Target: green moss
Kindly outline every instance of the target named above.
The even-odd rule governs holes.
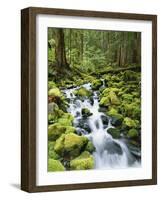
[[[62,155],[64,152],[64,144],[65,134],[62,134],[56,141],[54,148],[55,152],[59,154],[60,155]]]
[[[119,105],[120,103],[120,102],[116,94],[114,93],[116,92],[110,91],[109,95],[110,101],[112,105]]]
[[[113,138],[116,139],[120,137],[120,130],[116,128],[110,128],[106,131],[111,135],[112,135]]]
[[[107,106],[111,103],[110,102],[108,95],[107,97],[102,97],[99,104],[101,106]]]
[[[138,73],[135,72],[130,70],[128,70],[124,72],[123,75],[123,80],[126,81],[136,81],[138,77]]]
[[[112,119],[111,120],[111,124],[114,126],[120,126],[122,124],[124,117],[123,119],[123,115],[119,114],[117,110],[115,108],[111,108],[110,111],[107,112],[107,113]]]
[[[92,89],[94,90],[98,90],[102,85],[103,84],[101,80],[97,79],[93,81],[92,84]]]
[[[123,119],[125,120],[123,121],[124,125],[130,128],[137,128],[139,123],[139,121],[137,120],[132,120],[131,118],[127,117]]]
[[[66,134],[71,132],[75,132],[76,131],[74,127],[66,125],[66,126],[59,123],[54,123],[56,124],[49,125],[48,128],[48,139],[51,141],[55,140],[54,141],[58,138],[63,134],[65,133]]]
[[[53,124],[55,121],[55,116],[52,114],[48,114],[48,124]]]
[[[57,122],[62,125],[67,126],[71,126],[74,119],[74,117],[69,113],[64,113],[62,117],[58,119],[58,121]]]
[[[91,153],[96,150],[95,149],[95,148],[92,142],[90,141],[88,141],[87,146],[86,144],[85,150]]]
[[[133,117],[131,118],[138,119],[139,120],[141,116],[141,108],[140,103],[134,102],[130,104],[126,103],[123,103],[123,107],[122,107],[124,115],[128,117]]]
[[[82,154],[70,162],[70,165],[71,169],[78,170],[82,170],[93,169],[94,167],[94,159],[92,155],[90,155],[90,153],[86,151],[85,150]]]
[[[55,142],[51,141],[53,142],[49,141],[48,144],[48,158],[51,158],[56,160],[60,158],[58,154],[54,151]]]
[[[113,116],[117,115],[118,113],[118,112],[115,108],[111,108],[107,113],[108,115],[112,117]]]
[[[81,112],[83,117],[88,117],[92,115],[92,114],[88,108],[83,108]]]
[[[49,90],[57,86],[56,85],[53,81],[52,81],[48,81],[48,88]]]
[[[63,165],[62,165],[60,161],[52,159],[49,159],[48,162],[48,170],[49,172],[58,171],[65,171],[65,169]]]
[[[76,149],[82,150],[81,149],[85,144],[87,144],[88,140],[87,138],[83,136],[79,136],[73,133],[71,133],[66,135],[65,134],[64,147],[65,151],[70,152],[74,151]]]
[[[79,89],[74,91],[74,93],[76,96],[85,97],[90,97],[92,94],[92,92],[83,87],[79,88]]]
[[[138,131],[137,130],[133,128],[134,129],[131,129],[129,130],[127,135],[128,135],[129,138],[134,138],[138,137]]]
[[[65,154],[66,156],[75,157],[79,155],[81,150],[82,150],[83,146],[84,148],[88,141],[88,139],[87,138],[83,136],[79,136],[73,133],[67,133],[69,134],[65,134],[61,135],[61,137],[57,139],[55,144],[54,149],[59,155],[63,155]]]
[[[55,88],[50,89],[48,93],[49,96],[56,97],[61,97],[61,93],[59,89],[60,88],[55,87]]]
[[[132,102],[133,100],[133,95],[129,94],[123,94],[122,96],[123,100],[125,100],[127,102]]]

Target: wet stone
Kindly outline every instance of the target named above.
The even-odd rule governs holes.
[[[109,118],[107,116],[103,115],[101,117],[103,125],[108,125],[109,121]]]

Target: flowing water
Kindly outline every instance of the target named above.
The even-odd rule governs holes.
[[[95,168],[98,169],[122,168],[132,167],[136,167],[140,166],[140,161],[131,153],[126,144],[125,140],[121,139],[115,139],[109,134],[107,130],[112,127],[110,117],[106,116],[103,112],[99,112],[99,104],[98,91],[94,91],[93,94],[92,99],[87,98],[85,99],[80,99],[74,95],[74,91],[80,87],[75,88],[69,89],[64,90],[65,96],[69,99],[69,103],[68,112],[74,116],[74,125],[76,128],[78,134],[82,134],[89,138],[92,142],[95,147],[95,151],[93,154],[95,161]],[[81,112],[83,108],[88,108],[92,114],[92,115],[86,118],[83,117]],[[91,86],[89,82],[88,84],[81,85],[91,91]],[[106,124],[103,123],[103,118],[106,119]]]

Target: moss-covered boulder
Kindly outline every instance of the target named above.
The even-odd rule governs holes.
[[[59,155],[66,155],[71,157],[75,157],[79,155],[81,150],[82,150],[83,146],[85,149],[85,145],[88,143],[88,139],[87,138],[83,136],[78,136],[77,134],[71,133],[67,133],[69,134],[64,134],[59,138],[57,139],[55,144],[54,149]]]
[[[119,105],[120,103],[120,101],[116,93],[118,93],[119,89],[115,88],[107,88],[102,92],[100,102],[100,106],[116,105]]]
[[[95,151],[95,148],[92,142],[90,141],[89,140],[85,148],[85,151],[87,151],[91,153]]]
[[[107,130],[107,134],[108,132],[111,136],[112,135],[113,138],[116,139],[120,138],[120,130],[116,128],[110,128]]]
[[[48,93],[49,96],[56,97],[61,97],[61,90],[60,92],[59,88],[55,87],[51,89],[50,89]]]
[[[141,116],[141,107],[140,102],[136,102],[135,99],[134,100],[135,102],[129,103],[131,104],[125,102],[125,103],[122,104],[122,108],[121,108],[124,115],[128,117],[130,117],[134,119],[140,120]]]
[[[49,159],[48,162],[48,170],[49,172],[60,171],[65,171],[65,168],[64,167],[59,160]]]
[[[49,141],[48,144],[48,158],[51,158],[55,160],[59,159],[61,157],[55,152],[54,148],[55,144],[55,141]]]
[[[120,103],[120,102],[116,94],[114,93],[116,92],[110,91],[109,95],[110,101],[112,105],[119,105]]]
[[[134,129],[130,129],[128,132],[127,136],[130,138],[136,138],[140,135],[139,134],[137,130],[133,128]]]
[[[86,117],[84,118],[91,116],[92,114],[88,108],[82,108],[82,111],[81,112],[83,117]]]
[[[93,81],[92,84],[92,89],[94,90],[98,90],[103,84],[103,82],[101,80],[97,79]]]
[[[48,90],[49,90],[56,87],[56,86],[55,82],[51,81],[48,81]]]
[[[64,113],[58,120],[57,122],[62,125],[67,126],[72,126],[72,121],[73,123],[74,117],[69,113]]]
[[[114,126],[121,126],[124,118],[123,119],[123,115],[119,114],[116,109],[112,108],[111,107],[110,111],[107,112],[107,113],[111,118],[111,124]]]
[[[69,133],[74,132],[76,131],[74,127],[70,126],[66,125],[68,126],[63,125],[59,123],[54,123],[56,124],[49,125],[48,128],[48,138],[50,141],[54,141],[58,138],[63,134],[66,133],[66,134]]]
[[[100,101],[99,105],[104,107],[108,107],[110,105],[110,101],[108,96],[104,97],[103,96],[100,100]]]
[[[56,141],[54,147],[54,151],[60,155],[63,155],[64,151],[64,144],[65,134],[62,134]]]
[[[78,155],[82,148],[83,147],[87,144],[88,140],[87,138],[83,136],[79,136],[73,133],[71,133],[66,135],[65,134],[64,145],[64,149],[66,153],[67,151],[70,155],[74,156]]]
[[[83,97],[89,97],[93,94],[92,93],[91,91],[86,89],[85,87],[82,87],[74,91],[74,93],[76,96]]]
[[[139,121],[138,120],[134,120],[128,117],[125,117],[123,123],[125,127],[132,128],[138,128],[139,126]]]
[[[76,170],[82,170],[93,169],[94,167],[94,160],[93,156],[89,153],[90,152],[84,151],[81,155],[71,161],[70,164],[71,169]]]

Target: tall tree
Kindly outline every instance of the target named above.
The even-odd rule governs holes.
[[[59,28],[57,29],[55,29],[55,56],[56,62],[58,67],[67,67],[70,65],[67,62],[65,50],[64,34],[63,29]]]

